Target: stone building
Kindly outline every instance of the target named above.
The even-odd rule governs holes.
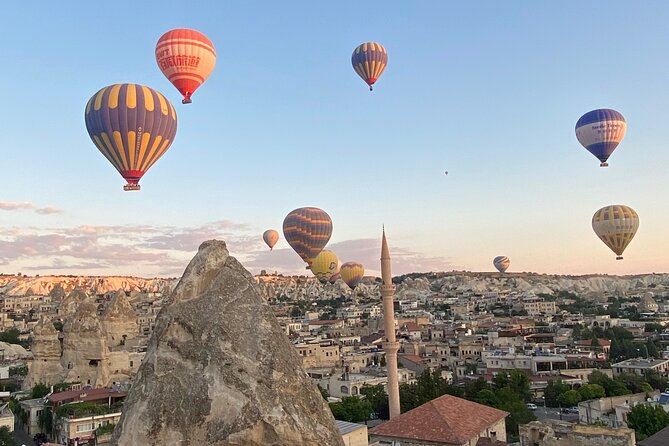
[[[519,426],[520,446],[636,446],[634,430],[625,428],[614,429],[606,427],[574,424],[567,422],[553,420],[545,422],[535,421]]]

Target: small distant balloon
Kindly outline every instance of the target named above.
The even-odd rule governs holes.
[[[593,215],[592,222],[593,229],[598,237],[617,255],[616,260],[623,260],[622,254],[637,232],[639,225],[639,217],[635,210],[625,205],[610,205],[600,209]]]
[[[592,154],[600,160],[600,167],[608,167],[607,160],[625,136],[627,125],[625,119],[622,114],[615,110],[609,109],[596,109],[585,114],[577,121],[575,130],[578,141]]]
[[[353,290],[360,283],[364,276],[364,268],[362,264],[358,262],[347,262],[341,265],[340,274],[342,280]]]
[[[370,92],[373,90],[373,86],[386,68],[388,57],[386,49],[380,44],[375,42],[367,42],[358,46],[354,51],[351,58],[352,65],[357,74],[369,85]]]
[[[498,256],[494,258],[493,263],[495,267],[499,272],[503,273],[507,270],[510,265],[510,261],[508,257],[506,256]]]
[[[444,173],[445,175],[449,175],[447,174],[450,172],[446,171]]]
[[[272,250],[274,246],[275,246],[279,239],[279,234],[277,231],[272,229],[267,229],[263,234],[263,239],[270,249],[271,250]]]

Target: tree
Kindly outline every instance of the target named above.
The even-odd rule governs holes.
[[[8,427],[7,426],[4,426],[0,427],[0,446],[16,446],[16,442],[15,442],[13,434],[10,432]]]
[[[497,390],[508,387],[524,401],[529,401],[531,398],[530,385],[530,381],[527,375],[520,370],[514,369],[509,372],[499,372],[493,379],[493,386],[495,390]]]
[[[646,323],[645,326],[644,331],[647,332],[651,332],[660,333],[662,332],[664,328],[661,324],[657,323]]]
[[[53,411],[49,408],[44,409],[38,418],[38,424],[44,433],[51,434],[53,431]]]
[[[41,382],[36,384],[35,385],[32,389],[31,394],[31,398],[33,399],[37,398],[41,398],[47,395],[50,391],[49,387],[45,386],[47,385]]]
[[[578,389],[578,393],[579,393],[582,401],[593,400],[593,399],[602,398],[606,396],[605,389],[601,385],[597,384],[585,384]]]
[[[594,384],[598,384],[605,389],[606,395],[608,397],[625,395],[631,393],[629,389],[620,381],[614,380],[603,373],[597,370],[595,370],[589,375],[588,379],[589,383]]]
[[[642,440],[669,426],[669,413],[665,412],[661,405],[654,406],[643,404],[638,404],[631,409],[627,416],[627,422],[628,426],[636,431],[636,436],[637,440]]]
[[[558,399],[560,395],[570,390],[570,386],[559,380],[549,380],[546,388],[544,391],[545,405],[548,407],[558,407],[559,403]]]
[[[581,396],[578,391],[573,390],[569,390],[558,397],[558,401],[562,407],[572,407],[577,405],[581,400]]]
[[[404,384],[400,385],[400,398],[401,412],[405,412],[419,406],[445,394],[448,394],[460,397],[464,396],[463,390],[447,383],[441,376],[438,371],[431,372],[428,368],[419,377],[415,384]]]
[[[374,386],[365,385],[360,389],[360,393],[365,396],[370,403],[373,411],[374,411],[379,419],[385,420],[389,419],[389,409],[388,396],[382,384]]]
[[[321,384],[317,384],[317,386],[320,392],[323,399],[327,401],[327,400],[330,395],[328,391],[324,388],[319,385]]]
[[[466,399],[471,400],[478,400],[479,395],[482,390],[486,390],[491,391],[491,387],[482,376],[475,381],[465,384],[464,391],[464,395]]]
[[[621,383],[633,393],[651,392],[653,390],[651,386],[645,381],[644,377],[636,374],[630,373],[624,373],[615,378],[615,380]]]
[[[513,391],[510,387],[505,387],[495,391],[495,396],[499,402],[495,407],[501,410],[509,412],[510,414],[505,421],[508,438],[509,442],[518,441],[519,435],[519,425],[526,424],[537,419],[534,415],[527,407],[525,403],[518,394]]]
[[[654,389],[663,391],[669,387],[669,380],[665,377],[661,375],[656,371],[650,371],[645,373],[645,378],[646,382]]]
[[[341,402],[335,403],[330,403],[329,405],[335,419],[344,421],[355,422],[363,422],[369,419],[372,411],[372,407],[369,401],[360,399],[356,397],[353,396],[349,397],[343,397]]]

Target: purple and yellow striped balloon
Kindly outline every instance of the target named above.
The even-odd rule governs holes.
[[[283,231],[285,239],[297,254],[307,263],[318,256],[330,239],[332,232],[332,221],[329,215],[321,209],[313,207],[306,207],[293,210],[285,218],[283,224]]]
[[[168,149],[175,138],[177,126],[177,117],[174,107],[161,93],[148,87],[135,84],[114,84],[101,89],[88,101],[85,111],[85,121],[89,135],[96,146],[127,182],[123,190],[140,190],[139,181],[146,172]]]
[[[353,52],[351,60],[353,67],[356,72],[369,86],[372,92],[373,86],[385,69],[387,64],[388,58],[386,49],[380,44],[375,42],[367,42],[358,46]]]

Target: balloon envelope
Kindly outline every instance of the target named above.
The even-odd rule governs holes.
[[[370,87],[370,91],[373,90],[373,85],[378,79],[386,68],[388,58],[386,49],[381,44],[373,42],[367,42],[358,46],[353,52],[351,60],[353,67],[356,72]]]
[[[313,207],[306,207],[293,210],[285,217],[283,224],[283,229],[284,237],[289,244],[293,249],[305,262],[309,263],[323,250],[330,238],[332,233],[332,221],[329,215],[321,209]]]
[[[506,256],[498,256],[493,259],[493,264],[498,271],[503,273],[507,270],[510,265],[510,261],[508,257]]]
[[[196,30],[183,28],[170,30],[161,36],[156,45],[155,52],[156,61],[161,71],[183,96],[183,103],[190,103],[192,94],[209,76],[215,67],[216,59],[216,52],[212,42],[203,34]]]
[[[621,260],[624,251],[635,235],[639,226],[639,218],[637,213],[630,207],[623,205],[610,205],[600,209],[593,215],[592,222],[593,229],[599,238],[617,255],[616,259]]]
[[[578,141],[591,153],[601,161],[600,167],[608,167],[607,160],[625,136],[627,125],[623,115],[615,110],[609,109],[597,109],[584,114],[577,122],[575,130]]]
[[[311,270],[321,283],[327,282],[331,277],[337,273],[339,264],[339,261],[335,253],[329,250],[322,250],[311,263]]]
[[[364,277],[364,268],[362,264],[357,262],[347,262],[341,265],[340,274],[342,279],[352,290],[356,287]]]
[[[161,93],[148,87],[135,84],[114,84],[101,89],[88,101],[85,111],[85,122],[89,135],[96,146],[127,182],[125,190],[140,190],[138,182],[146,172],[168,149],[175,138],[177,127],[177,116],[173,106]]]
[[[278,231],[271,229],[267,229],[263,234],[263,239],[270,249],[271,251],[275,245],[278,241],[279,239],[279,235]]]

